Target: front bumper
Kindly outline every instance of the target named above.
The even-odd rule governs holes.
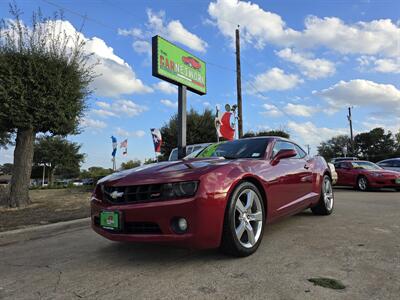
[[[399,189],[400,187],[400,183],[396,183],[396,178],[388,178],[376,177],[372,177],[374,178],[369,178],[369,184],[371,188],[394,188]]]
[[[92,227],[94,231],[110,240],[116,241],[137,242],[145,242],[168,243],[180,246],[199,249],[212,248],[216,248],[220,245],[226,200],[226,194],[209,194],[198,191],[198,195],[194,198],[143,203],[115,205],[93,198],[91,202],[91,215]],[[104,210],[109,211],[118,211],[121,216],[122,228],[120,232],[107,230],[100,227],[99,222],[99,213]],[[186,219],[188,223],[188,228],[186,232],[182,234],[174,232],[170,222],[177,217],[182,217]]]

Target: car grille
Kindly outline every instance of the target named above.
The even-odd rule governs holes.
[[[158,224],[153,222],[125,222],[123,225],[123,229],[120,231],[115,231],[102,228],[105,230],[111,233],[122,234],[120,233],[133,234],[162,234],[162,232]],[[94,217],[94,224],[98,227],[100,227],[100,220],[98,216]]]
[[[144,202],[157,201],[164,200],[162,196],[163,194],[162,188],[163,184],[152,184],[150,185],[142,185],[122,187],[110,187],[104,186],[103,199],[111,203],[116,204],[124,204],[131,203]]]

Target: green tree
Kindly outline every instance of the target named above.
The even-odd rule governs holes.
[[[343,152],[343,148],[345,147],[350,150],[349,143],[349,136],[347,135],[338,135],[326,141],[321,143],[318,147],[318,154],[322,156],[328,161],[335,157],[339,157],[344,156]]]
[[[368,132],[357,134],[354,139],[354,143],[357,155],[361,158],[375,162],[388,158],[395,156],[397,149],[396,140],[392,133],[389,130],[386,134],[384,128],[375,128]]]
[[[52,185],[54,181],[54,176],[56,173],[65,177],[70,177],[75,174],[79,175],[80,164],[84,161],[85,154],[79,153],[81,145],[71,142],[60,136],[40,136],[35,140],[33,161],[36,166],[45,164],[49,171],[49,184]]]
[[[187,115],[187,145],[194,144],[212,142],[216,142],[217,138],[215,126],[214,122],[215,116],[211,110],[207,109],[200,113],[191,108]],[[173,148],[177,147],[177,114],[173,115],[168,123],[163,126],[160,130],[162,135],[163,143],[161,148],[162,156],[161,160],[167,160],[169,155]]]
[[[106,169],[106,168],[95,166],[88,168],[88,170],[82,170],[80,176],[78,177],[83,178],[92,178],[96,180],[111,174],[114,171],[110,168]]]
[[[121,164],[121,169],[124,170],[131,169],[137,167],[141,165],[141,161],[139,160],[130,160],[126,162]]]
[[[4,163],[6,164],[0,165],[0,174],[4,174],[11,175],[13,170],[13,164],[9,163]]]
[[[56,16],[52,19],[46,19],[40,13],[34,13],[30,27],[23,22],[20,17],[22,13],[14,6],[10,4],[10,12],[14,19],[1,20],[0,29],[0,127],[7,132],[16,132],[16,140],[14,154],[14,171],[11,182],[10,195],[7,205],[11,207],[16,207],[29,204],[29,183],[31,172],[35,137],[37,133],[47,133],[64,136],[78,132],[79,119],[83,116],[86,98],[90,93],[88,87],[93,78],[93,67],[88,65],[89,57],[84,50],[85,42],[77,34],[74,38],[59,30]]]
[[[285,138],[290,138],[290,134],[283,130],[280,129],[276,130],[264,131],[254,132],[250,131],[244,134],[243,137],[244,138],[254,137],[261,136],[277,136]]]

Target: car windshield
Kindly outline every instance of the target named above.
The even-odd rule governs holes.
[[[365,162],[359,161],[361,162],[351,162],[352,165],[354,169],[358,169],[373,170],[378,170],[382,169],[382,168],[375,164],[371,162]]]
[[[218,143],[210,145],[198,153],[197,152],[196,158],[221,157],[228,159],[249,158],[261,158],[265,154],[266,148],[269,142],[269,139],[264,138],[262,139],[244,139]]]

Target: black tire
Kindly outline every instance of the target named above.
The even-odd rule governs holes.
[[[321,191],[320,198],[317,204],[313,207],[311,207],[312,212],[316,215],[329,215],[333,212],[334,206],[334,195],[332,186],[332,182],[331,178],[327,175],[324,175],[321,186]],[[330,197],[332,198],[327,198],[325,197]]]
[[[356,188],[361,191],[367,191],[369,188],[369,186],[367,178],[364,176],[359,176],[357,179]]]
[[[239,257],[243,257],[251,255],[256,251],[260,244],[263,236],[265,225],[265,217],[264,200],[258,188],[252,183],[246,181],[239,184],[234,190],[229,199],[225,213],[223,230],[220,250],[227,254]],[[242,216],[236,207],[237,201],[241,201],[243,206],[243,199],[245,191],[253,191],[260,201],[254,198],[254,202],[250,209],[251,212],[256,211],[258,212],[258,218],[260,218],[260,210],[261,212],[261,228],[259,228],[260,224],[260,220],[247,221],[247,214],[246,217],[246,221],[238,219]],[[248,233],[247,229],[243,229],[242,238],[238,239],[236,232],[236,228],[238,228],[245,222],[257,230],[250,232],[257,233],[252,237],[257,237],[257,240],[253,239],[255,243],[252,247],[249,236],[247,236],[248,241],[247,240],[248,246],[244,247],[242,239],[246,239],[246,236]],[[236,227],[238,221],[241,223]],[[257,207],[253,208],[255,204]],[[245,197],[247,198],[248,192]]]

